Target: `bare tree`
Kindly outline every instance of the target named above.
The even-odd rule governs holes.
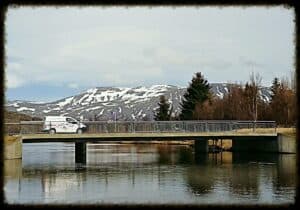
[[[255,75],[253,71],[250,75],[250,84],[252,91],[252,97],[251,95],[252,102],[253,120],[256,121],[257,121],[257,109],[258,101],[260,100],[261,88],[262,79],[261,75],[257,72]]]
[[[295,92],[296,92],[296,80],[295,69],[293,69],[292,71],[291,69],[290,75],[291,79],[290,77],[290,86],[291,84],[290,89]]]

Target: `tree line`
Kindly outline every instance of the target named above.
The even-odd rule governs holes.
[[[261,84],[262,78],[259,73],[254,74],[253,71],[250,75],[250,79],[244,84],[228,84],[228,92],[221,98],[212,93],[210,85],[201,72],[197,72],[192,79],[186,91],[180,104],[181,111],[176,117],[172,112],[172,108],[171,104],[164,95],[161,96],[158,104],[158,108],[154,112],[154,119],[167,121],[170,120],[255,120],[274,120],[279,126],[295,126],[296,122],[296,92],[295,94],[296,85],[293,74],[290,81],[286,78],[280,78],[275,77],[272,82],[271,91],[271,99],[268,101],[263,99],[261,94],[262,86]]]

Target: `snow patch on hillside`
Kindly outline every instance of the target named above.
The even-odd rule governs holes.
[[[17,109],[18,112],[23,111],[30,111],[34,112],[36,110],[34,108],[22,107],[21,107]]]
[[[71,98],[66,98],[64,101],[57,103],[58,106],[63,107],[68,104],[72,101],[74,97],[69,97]]]
[[[96,110],[102,107],[103,106],[94,106],[96,107],[88,108],[87,107],[86,111]]]
[[[103,108],[99,114],[100,115],[102,115],[104,111],[104,110]]]
[[[8,106],[19,107],[18,103],[17,102],[13,102],[15,103],[8,104]]]

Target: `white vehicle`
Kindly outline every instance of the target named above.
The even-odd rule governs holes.
[[[87,126],[71,117],[59,116],[46,116],[45,119],[43,127],[43,131],[45,132],[49,132],[50,134],[61,133],[77,133],[81,134],[86,128],[86,127]]]

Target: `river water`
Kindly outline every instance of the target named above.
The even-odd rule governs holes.
[[[31,144],[23,144],[23,160],[4,160],[4,190],[5,202],[11,204],[129,204],[274,204],[289,204],[295,202],[296,190],[296,154],[241,154],[226,152],[215,154],[195,155],[193,147],[185,145],[135,144],[87,144],[87,163],[85,167],[75,165],[74,143],[40,143]]]

